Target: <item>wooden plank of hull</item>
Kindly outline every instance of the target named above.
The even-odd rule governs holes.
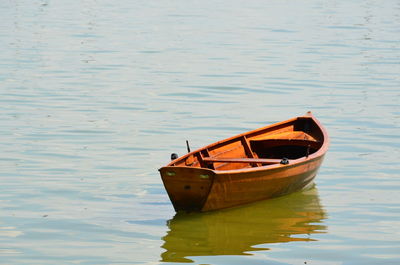
[[[313,180],[323,160],[323,155],[313,160],[309,160],[291,165],[280,165],[270,168],[271,166],[260,167],[259,170],[248,170],[248,172],[240,172],[232,173],[228,171],[214,173],[212,170],[198,168],[182,167],[165,167],[160,170],[165,187],[176,211],[208,211],[231,207],[265,199],[281,196],[301,189],[309,185]]]
[[[269,170],[250,171],[245,173],[235,173],[231,174],[227,172],[215,175],[213,184],[208,196],[207,200],[200,211],[208,211],[231,207],[265,199],[281,196],[301,189],[309,185],[313,180],[322,162],[323,156],[314,160],[304,163],[292,165],[283,165],[277,168]]]

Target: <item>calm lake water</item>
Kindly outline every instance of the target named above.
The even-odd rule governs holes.
[[[400,2],[396,0],[376,1],[281,0],[219,1],[174,1],[36,0],[1,0],[0,8],[0,264],[175,264],[188,261],[197,264],[400,264]],[[331,146],[313,189],[284,197],[226,210],[202,214],[175,214],[156,169],[168,163],[171,152],[185,153],[185,139],[189,140],[193,149],[233,135],[303,114],[310,109],[329,130]]]

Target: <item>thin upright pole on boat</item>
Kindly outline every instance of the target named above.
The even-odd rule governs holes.
[[[188,153],[192,152],[190,150],[190,148],[189,143],[187,139],[186,141],[186,144]]]

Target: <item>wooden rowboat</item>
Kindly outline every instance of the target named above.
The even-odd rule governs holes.
[[[306,115],[294,118],[229,138],[209,145],[175,159],[166,166],[159,169],[165,188],[176,211],[208,211],[226,208],[283,195],[309,187],[312,183],[322,162],[328,148],[329,140],[327,132],[317,119],[309,111]]]

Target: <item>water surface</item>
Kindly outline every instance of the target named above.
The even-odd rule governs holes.
[[[120,1],[113,3],[104,0],[50,1],[5,0],[0,3],[0,126],[0,264],[176,264],[181,261],[199,264],[364,264],[400,264],[399,130],[400,117],[400,2],[393,0],[377,3],[369,0],[341,1],[277,1],[164,1]],[[312,190],[247,206],[206,214],[176,215],[161,182],[157,169],[167,163],[171,152],[184,153],[187,138],[193,149],[236,134],[303,114],[310,109],[329,130],[331,146]]]

